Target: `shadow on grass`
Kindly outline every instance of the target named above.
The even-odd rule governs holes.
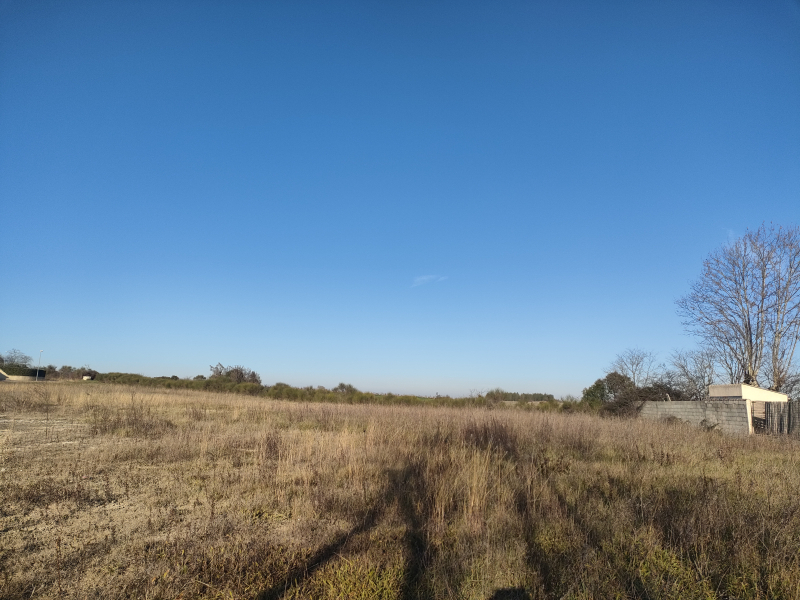
[[[387,476],[388,482],[384,491],[354,527],[320,549],[301,565],[291,570],[280,584],[263,591],[257,596],[257,600],[279,600],[291,589],[309,579],[323,566],[342,551],[349,540],[353,537],[371,530],[377,525],[386,508],[396,502],[400,513],[406,524],[406,532],[403,540],[407,554],[401,592],[399,596],[401,600],[434,597],[425,576],[426,569],[432,556],[431,548],[425,532],[425,518],[416,507],[424,506],[425,490],[421,466],[414,464],[403,469],[388,471]]]
[[[561,598],[567,596],[576,578],[564,575],[568,573],[575,573],[575,568],[580,568],[581,556],[575,557],[566,548],[556,551],[553,547],[543,546],[538,538],[542,527],[546,525],[545,521],[534,509],[527,494],[522,490],[516,490],[515,501],[518,514],[522,520],[524,541],[526,546],[526,557],[530,574],[537,580],[547,598]],[[494,600],[520,598],[530,598],[523,590],[515,589],[499,590],[489,600]],[[564,505],[559,505],[560,514],[566,513]],[[553,484],[548,484],[551,490]]]
[[[369,531],[376,525],[384,505],[378,501],[351,530],[337,537],[330,543],[321,548],[300,566],[289,572],[282,583],[263,591],[257,596],[257,600],[277,600],[281,598],[293,587],[312,577],[314,573],[340,552],[351,537]]]
[[[655,598],[654,590],[661,591],[660,597],[684,597],[675,593],[694,593],[694,588],[684,587],[695,578],[695,567],[689,554],[683,554],[680,546],[668,544],[671,538],[676,537],[669,528],[681,520],[681,512],[686,511],[690,499],[686,499],[682,490],[669,490],[670,502],[664,502],[664,513],[645,514],[642,508],[634,507],[635,521],[632,527],[627,520],[612,521],[600,520],[586,507],[595,504],[618,502],[620,513],[629,510],[639,496],[629,480],[611,476],[603,484],[588,484],[579,503],[570,500],[550,479],[547,483],[551,505],[546,508],[552,516],[548,518],[535,513],[525,493],[518,490],[516,497],[517,511],[522,519],[529,569],[536,574],[546,597],[559,598],[570,595],[583,577],[594,577],[591,584],[600,586],[599,596],[621,593],[636,598]],[[646,524],[663,531],[666,544],[656,543],[649,547],[657,553],[645,563],[647,575],[642,575],[634,554],[620,561],[628,548],[634,546],[633,528]],[[603,579],[585,571],[591,556],[597,557],[606,574]],[[628,542],[615,541],[615,533],[630,532]],[[768,585],[758,589],[766,597],[770,597]],[[569,533],[551,526],[559,521]],[[654,504],[643,500],[639,506]],[[612,589],[604,586],[613,581]],[[696,590],[703,591],[699,581]],[[711,501],[703,497],[699,503]],[[560,543],[553,543],[554,536]]]
[[[488,600],[530,600],[530,595],[522,588],[506,588],[497,590],[490,596]]]
[[[398,505],[401,515],[406,524],[406,532],[404,538],[407,554],[407,559],[404,572],[403,585],[400,596],[401,600],[410,600],[416,598],[432,598],[433,594],[425,574],[433,556],[432,549],[425,531],[426,516],[418,510],[418,506],[425,506],[426,488],[421,465],[412,464],[401,470],[389,472],[389,492]]]

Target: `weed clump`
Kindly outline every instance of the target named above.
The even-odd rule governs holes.
[[[132,401],[129,406],[121,407],[93,406],[90,410],[89,420],[91,433],[97,435],[103,435],[116,434],[130,437],[157,438],[162,436],[176,428],[174,423],[156,413],[150,406],[146,406],[141,402],[137,403]]]
[[[462,435],[465,443],[481,449],[498,451],[512,458],[516,456],[518,449],[517,435],[507,423],[496,418],[491,418],[488,420],[474,421],[466,425],[462,430]]]

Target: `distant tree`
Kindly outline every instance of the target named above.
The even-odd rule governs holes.
[[[72,380],[79,378],[78,370],[68,365],[63,365],[58,371],[58,379]]]
[[[721,362],[729,367],[731,378],[738,378],[745,383],[757,385],[762,381],[778,392],[788,383],[793,370],[794,354],[800,334],[800,227],[787,227],[763,226],[711,253],[704,262],[700,277],[692,284],[691,292],[676,302],[686,330],[699,336],[707,346],[717,351]]]
[[[581,401],[594,407],[598,407],[609,401],[609,395],[605,379],[598,379],[593,384],[582,391],[582,396]]]
[[[744,370],[742,364],[735,355],[727,351],[722,343],[715,343],[707,339],[704,343],[710,350],[714,358],[716,369],[721,375],[721,380],[732,384],[741,383],[744,379]]]
[[[359,392],[352,384],[338,383],[340,384],[331,390],[334,392],[344,394],[351,394]]]
[[[506,392],[499,387],[494,389],[489,390],[485,395],[486,401],[491,404],[497,404],[505,400]]]
[[[658,381],[648,386],[637,388],[632,392],[632,397],[636,402],[651,401],[679,401],[688,399],[684,395],[682,390],[663,381]]]
[[[534,402],[545,402],[549,401],[554,402],[555,398],[552,394],[540,393],[529,393],[509,392],[498,387],[484,393],[485,400],[491,404],[495,404],[502,401],[509,402],[519,402],[523,403]],[[438,394],[437,397],[444,397]]]
[[[795,401],[800,400],[800,370],[796,370],[790,373],[781,389],[782,393],[785,393],[790,399]]]
[[[618,401],[637,387],[633,380],[627,375],[613,371],[605,377],[605,382],[608,395],[608,402]]]
[[[242,366],[223,366],[220,362],[215,366],[210,366],[211,373],[209,379],[223,379],[235,383],[255,383],[260,385],[262,381],[260,375],[256,372]]]
[[[9,365],[14,365],[24,367],[30,367],[33,359],[19,350],[11,348],[3,357],[3,363]]]
[[[663,372],[657,380],[653,376],[640,378],[649,381],[648,385],[637,386],[628,375],[613,371],[604,378],[596,380],[593,384],[583,390],[581,402],[595,408],[600,407],[600,414],[619,416],[631,416],[637,413],[639,408],[644,401],[651,401],[684,400],[686,398],[682,390],[663,377]]]
[[[632,397],[632,393],[637,389],[633,382],[628,376],[613,371],[607,374],[605,378],[596,380],[593,385],[583,390],[581,401],[594,406],[609,404],[622,401],[628,398]]]
[[[694,351],[674,351],[671,357],[672,370],[666,374],[670,384],[681,391],[683,396],[688,400],[705,400],[708,396],[708,387],[713,384],[717,377],[716,373],[717,367],[717,356],[712,348],[702,348]]]
[[[654,353],[637,348],[623,350],[613,361],[607,372],[611,373],[615,372],[630,379],[634,386],[639,387],[647,386],[654,382],[657,378],[658,368],[656,361],[656,356]]]

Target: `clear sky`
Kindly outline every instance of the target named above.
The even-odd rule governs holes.
[[[333,386],[342,381],[375,392],[462,394],[498,386],[510,391],[580,394],[624,348],[641,347],[661,354],[695,345],[683,332],[673,302],[686,292],[707,253],[765,221],[788,225],[800,223],[800,2],[789,0],[606,2],[414,2],[0,1],[0,353],[15,347],[48,363],[157,375],[207,375],[210,363],[241,364],[260,372],[265,383]]]

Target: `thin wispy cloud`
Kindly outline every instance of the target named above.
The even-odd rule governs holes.
[[[437,276],[431,275],[427,275],[423,276],[419,276],[415,278],[413,282],[411,287],[415,287],[429,283],[436,280]]]
[[[447,279],[447,276],[431,275],[425,275],[416,277],[413,282],[411,287],[415,287],[423,285],[428,283],[435,282],[439,282]]]

